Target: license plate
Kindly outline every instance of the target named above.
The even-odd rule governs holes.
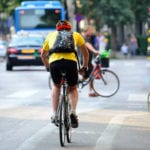
[[[24,49],[23,48],[22,53],[34,53],[36,51],[33,49]]]
[[[34,56],[17,56],[18,59],[34,59]]]

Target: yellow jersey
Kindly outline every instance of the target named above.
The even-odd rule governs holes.
[[[76,56],[74,52],[70,52],[68,53],[52,53],[49,58],[49,63],[51,63],[57,60],[65,59],[68,60],[72,60],[77,62],[77,60]],[[49,33],[46,39],[43,44],[43,50],[46,51],[50,51],[52,47],[53,46],[57,36],[58,32],[59,31],[56,31]],[[81,34],[77,32],[73,32],[73,36],[75,48],[77,45],[78,47],[82,46],[85,42],[85,41]]]

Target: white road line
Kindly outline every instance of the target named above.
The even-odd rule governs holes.
[[[136,112],[134,113],[131,114],[131,113],[123,115],[117,115],[111,119],[108,125],[104,131],[103,131],[101,135],[98,139],[96,143],[96,145],[94,149],[95,150],[112,150],[112,146],[114,138],[123,124],[124,121],[126,117],[133,116],[137,116],[142,115],[144,114],[140,114]]]
[[[53,125],[48,124],[48,125],[44,127],[35,134],[29,138],[18,148],[16,149],[19,150],[32,150],[36,149],[36,147],[40,142],[41,141],[45,138],[43,137],[45,137],[51,133],[49,132],[52,132],[54,130],[58,130],[58,128]]]
[[[127,66],[135,66],[137,64],[134,62],[124,62],[124,65]]]
[[[150,60],[147,64],[146,62],[146,67],[150,67]]]
[[[147,100],[147,95],[149,94],[145,93],[146,94],[143,93],[141,94],[129,94],[128,99],[128,101],[133,101],[146,102]]]
[[[111,121],[110,120],[109,124],[99,138],[96,143],[96,145],[94,149],[95,150],[101,150],[99,149],[106,150],[111,150],[112,148],[112,146],[113,140],[115,136],[118,132],[121,127],[122,123],[123,125],[124,118],[127,117],[122,115],[118,115],[114,117],[113,117]]]
[[[16,98],[14,97],[21,98],[26,98],[35,94],[39,91],[37,90],[20,90],[22,91],[18,91],[12,94],[7,96],[7,97],[12,98]]]
[[[0,104],[0,110],[3,109],[13,108],[18,106],[18,104]]]

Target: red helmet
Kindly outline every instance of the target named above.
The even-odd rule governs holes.
[[[60,31],[61,30],[71,30],[72,26],[70,22],[65,20],[59,20],[56,25],[56,30]]]

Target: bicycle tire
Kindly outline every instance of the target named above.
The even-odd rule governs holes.
[[[71,123],[70,117],[69,113],[70,115],[71,105],[69,103],[68,99],[66,103],[66,109],[67,107],[66,112],[66,117],[67,121],[65,125],[66,125],[66,130],[67,142],[70,143],[71,143],[72,132]]]
[[[65,115],[64,117],[65,111],[64,113],[65,107],[65,103],[64,98],[62,95],[60,104],[59,108],[60,106],[59,111],[59,131],[60,145],[63,146],[65,145],[65,140],[66,130],[64,120]]]
[[[110,70],[106,69],[101,69],[94,77],[92,80],[92,85],[94,90],[99,96],[104,97],[110,97],[114,95],[118,92],[120,85],[119,76],[118,78],[117,74]]]

